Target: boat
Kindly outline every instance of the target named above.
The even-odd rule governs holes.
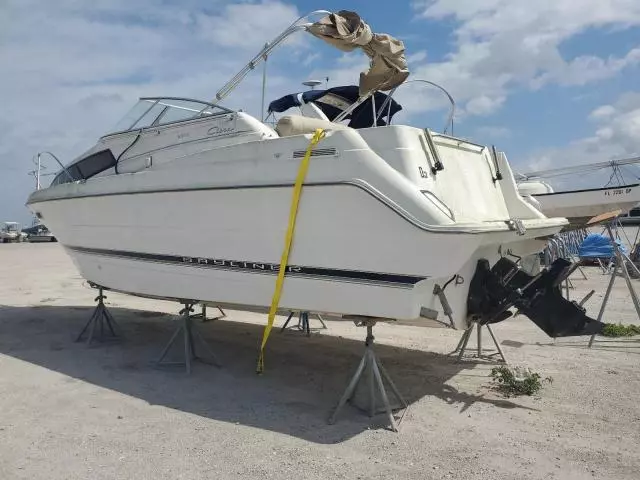
[[[21,231],[20,224],[16,222],[5,222],[0,230],[0,242],[5,243],[19,243],[24,241],[28,236]]]
[[[42,224],[37,224],[33,226],[21,230],[27,235],[26,240],[31,243],[57,242],[56,237],[52,234],[46,226]]]
[[[568,225],[565,218],[548,218],[518,195],[515,178],[504,152],[420,126],[391,124],[398,107],[392,95],[409,76],[402,42],[386,34],[372,34],[369,26],[355,13],[318,11],[302,17],[269,43],[209,101],[177,97],[142,97],[117,127],[101,136],[93,147],[62,167],[49,187],[34,191],[26,204],[51,229],[86,280],[105,288],[143,297],[196,302],[240,310],[266,312],[271,306],[278,272],[285,272],[284,286],[277,310],[317,312],[348,320],[366,319],[468,328],[471,318],[493,321],[519,298],[518,306],[550,336],[591,334],[597,326],[577,305],[555,297],[549,305],[561,302],[566,316],[549,321],[536,305],[542,290],[551,292],[565,265],[540,278],[521,277],[516,259],[542,249],[546,239]],[[361,48],[371,59],[370,69],[362,73],[358,84],[311,95],[296,92],[280,99],[298,107],[301,114],[285,114],[272,125],[247,113],[222,106],[222,100],[288,36],[302,30],[343,50]],[[293,245],[286,266],[281,261],[295,188],[301,188]],[[272,103],[271,115],[279,113],[281,102]],[[192,225],[194,235],[183,235],[185,225]],[[355,102],[345,92],[357,92]],[[308,172],[299,169],[308,161]]]
[[[640,207],[635,207],[623,214],[618,217],[618,221],[621,225],[625,225],[634,226],[640,225]]]
[[[622,183],[618,185],[595,188],[555,191],[547,181],[543,180],[546,176],[553,177],[563,175],[578,175],[582,173],[612,168],[616,173],[622,166],[640,163],[640,156],[628,159],[575,166],[523,174],[519,176],[518,189],[521,195],[547,216],[554,217],[558,216],[567,218],[571,228],[580,228],[585,226],[590,219],[605,213],[620,210],[624,215],[640,204],[640,183]]]

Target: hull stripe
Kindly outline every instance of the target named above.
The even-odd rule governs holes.
[[[104,249],[100,249],[71,246],[67,246],[68,249],[79,253],[129,259],[133,260],[201,268],[207,268],[245,273],[266,274],[277,275],[279,268],[279,264],[260,262],[246,261],[199,257],[160,254]],[[411,288],[417,283],[430,277],[422,276],[328,268],[292,265],[287,265],[286,270],[286,276],[314,279],[333,280],[380,284],[386,284],[390,286],[399,286]]]

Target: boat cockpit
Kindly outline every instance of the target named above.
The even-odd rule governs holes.
[[[277,113],[282,113],[293,107],[298,107],[302,116],[317,118],[327,121],[332,122],[342,114],[347,112],[343,119],[349,120],[348,127],[356,129],[377,126],[385,126],[389,124],[393,116],[403,108],[391,96],[378,91],[351,110],[351,107],[359,100],[359,87],[355,85],[334,87],[322,90],[314,90],[286,95],[271,102],[268,108],[268,116]]]

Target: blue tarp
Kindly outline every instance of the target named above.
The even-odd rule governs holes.
[[[602,234],[592,233],[585,238],[579,248],[579,252],[578,253],[580,258],[603,258],[608,259],[614,257],[614,252],[610,237]],[[623,245],[619,239],[616,239],[616,243],[622,252],[626,254],[628,249]]]

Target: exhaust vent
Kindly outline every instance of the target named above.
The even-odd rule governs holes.
[[[336,148],[332,147],[330,148],[322,148],[314,149],[311,153],[311,157],[328,156],[337,156],[338,152]],[[306,150],[299,150],[293,152],[293,158],[302,158],[305,156]]]

